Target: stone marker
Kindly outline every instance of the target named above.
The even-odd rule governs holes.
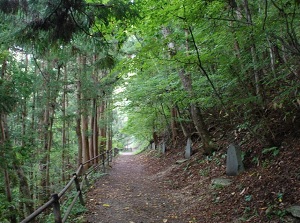
[[[114,148],[113,152],[114,150],[114,155],[113,153],[114,156],[118,155],[119,151],[119,149],[118,148]]]
[[[161,146],[161,151],[164,155],[166,151],[166,146],[164,141]]]
[[[151,146],[152,149],[155,150],[155,143],[152,143]]]
[[[181,159],[183,160],[178,160],[174,163],[178,164],[181,164],[189,160],[187,159]]]
[[[188,159],[191,157],[192,153],[192,149],[191,144],[192,142],[190,138],[188,138],[185,150],[185,158]]]
[[[286,209],[286,211],[290,213],[291,213],[291,215],[297,218],[300,218],[300,206],[292,206]]]
[[[229,186],[232,182],[232,180],[231,179],[223,178],[215,178],[211,180],[212,185],[215,186]]]
[[[239,174],[239,173],[244,171],[244,166],[242,162],[241,151],[239,146],[235,144],[230,144],[228,150],[227,150],[226,169],[226,174],[230,176],[234,176]]]

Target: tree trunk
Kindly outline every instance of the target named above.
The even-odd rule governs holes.
[[[77,165],[80,166],[83,162],[83,143],[81,129],[81,112],[82,114],[81,107],[81,83],[80,79],[77,83],[77,110],[76,127],[76,131],[78,143],[78,156]]]
[[[106,122],[107,122],[107,150],[111,150],[112,148],[112,123],[111,125],[112,121],[111,122],[112,118],[112,113],[110,109],[111,105],[111,98],[109,98],[107,103],[108,111]]]
[[[103,99],[99,108],[99,112],[100,126],[99,124],[100,132],[100,153],[101,153],[105,151],[106,143],[106,130],[105,117],[106,103]]]
[[[93,153],[93,157],[97,157],[98,155],[98,140],[99,136],[98,127],[98,121],[97,103],[96,99],[93,99],[93,113],[92,130],[93,130],[92,139]],[[96,159],[94,162],[94,164],[97,164],[99,160],[100,159]]]
[[[5,168],[4,171],[5,184],[5,188],[7,200],[10,204],[11,203],[10,207],[7,209],[9,209],[9,213],[8,216],[9,214],[10,223],[17,223],[16,215],[16,211],[13,205],[12,204],[12,196],[10,186],[10,181],[9,174],[7,168]]]
[[[202,140],[204,153],[211,154],[215,148],[214,147],[214,143],[212,142],[212,138],[207,130],[205,125],[203,116],[202,116],[200,108],[193,102],[190,102],[191,113],[192,119],[196,129]],[[178,74],[181,80],[184,89],[187,93],[191,101],[193,100],[194,94],[192,87],[192,79],[190,73],[185,72],[184,68],[179,70]],[[200,69],[204,73],[214,90],[222,104],[222,101],[208,75],[202,66],[199,54],[199,51],[196,45],[191,28],[190,26],[189,29],[185,29],[185,34],[187,38],[189,31],[192,37],[194,46],[198,56],[198,61]],[[176,43],[170,42],[168,43],[169,53],[169,57],[173,57],[177,52],[175,44]],[[165,27],[161,30],[165,38],[170,34],[170,31]],[[190,51],[189,50],[188,40],[186,38],[186,52]],[[186,133],[186,135],[191,135],[191,133]]]
[[[178,116],[176,107],[173,106],[171,109],[171,123],[172,139],[173,143],[175,143],[177,139],[178,135],[178,121],[177,123]]]
[[[192,119],[195,127],[198,133],[201,138],[203,145],[203,149],[205,154],[211,154],[214,150],[214,144],[212,140],[212,138],[206,127],[203,116],[200,109],[195,103],[191,102],[190,105]],[[192,87],[192,83],[191,76],[190,74],[186,74],[184,70],[182,68],[179,72],[179,75],[183,86],[186,91],[189,95],[190,98],[192,99],[194,95]]]
[[[27,177],[26,177],[24,172],[20,165],[18,165],[14,164],[14,169],[15,169],[19,179],[19,187],[22,198],[26,201],[20,203],[25,206],[25,210],[23,214],[19,216],[21,217],[19,218],[24,218],[25,216],[30,214],[34,212],[34,203],[32,200],[32,195],[29,184],[28,183]]]
[[[83,107],[85,107],[81,118],[82,122],[82,132],[81,130],[82,136],[82,147],[83,163],[89,160],[90,159],[89,150],[89,142],[88,129],[89,131],[88,124],[88,120],[89,120],[87,112],[86,106]],[[89,164],[86,164],[84,167],[85,171],[89,166]]]
[[[4,164],[4,166],[7,166],[4,169],[4,182],[6,195],[7,201],[10,205],[8,209],[9,210],[9,214],[8,214],[10,221],[10,223],[17,223],[16,215],[16,211],[13,204],[11,203],[13,202],[11,189],[10,186],[10,179],[7,164]],[[9,141],[7,131],[6,115],[0,113],[0,129],[1,133],[0,138],[0,142],[1,146],[6,147],[8,144],[9,146]],[[4,156],[5,151],[1,151],[2,154],[0,155]]]
[[[57,68],[57,75],[55,76],[51,71],[54,67],[54,63],[48,63],[44,65],[43,70],[41,70],[44,77],[44,87],[45,91],[43,96],[46,100],[42,123],[43,143],[44,143],[43,147],[43,151],[42,158],[40,162],[41,182],[42,193],[40,195],[40,201],[43,203],[47,201],[50,196],[51,192],[50,187],[50,152],[52,147],[53,135],[53,128],[54,118],[56,110],[56,103],[60,86],[61,67],[59,65]]]
[[[254,36],[252,28],[253,25],[251,12],[249,7],[248,0],[244,0],[244,7],[246,15],[247,24],[250,26],[251,26],[250,39],[250,50],[252,58],[253,68],[251,74],[253,71],[256,96],[258,96],[262,101],[262,103],[264,99],[261,84],[261,71],[257,68],[259,59],[257,55],[257,53]]]
[[[61,151],[62,165],[61,171],[62,173],[62,182],[64,183],[66,180],[65,172],[66,170],[66,143],[67,145],[66,133],[67,129],[66,128],[66,116],[67,98],[67,69],[65,65],[64,70],[64,84],[63,88],[62,107],[62,120],[63,124],[62,129],[62,153]]]

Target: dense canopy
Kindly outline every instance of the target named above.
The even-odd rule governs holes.
[[[124,0],[82,0],[78,1],[66,0],[41,1],[31,0],[0,0],[0,160],[0,215],[0,222],[18,222],[48,199],[51,193],[62,187],[76,166],[96,156],[101,152],[114,147],[138,146],[145,147],[152,141],[157,145],[163,141],[175,146],[178,139],[190,138],[201,143],[199,150],[207,155],[218,149],[216,142],[227,134],[241,143],[255,137],[264,148],[278,147],[286,136],[299,136],[300,116],[300,40],[300,11],[299,0],[264,1],[232,0],[159,0],[128,1]],[[52,217],[43,216],[46,223]]]

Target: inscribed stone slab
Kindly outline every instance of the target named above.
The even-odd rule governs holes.
[[[239,173],[244,171],[244,166],[242,160],[241,151],[239,146],[235,144],[230,144],[228,150],[227,150],[226,169],[226,174],[230,176],[234,176],[239,174]]]
[[[188,138],[185,150],[185,158],[188,159],[191,157],[192,153],[192,149],[191,144],[192,142],[190,138]]]
[[[161,152],[164,154],[166,151],[166,146],[164,141],[161,146]]]
[[[151,146],[152,149],[155,150],[155,143],[152,143]]]

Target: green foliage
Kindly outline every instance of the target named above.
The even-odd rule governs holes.
[[[211,156],[208,156],[204,159],[209,162],[213,162],[216,163],[214,164],[218,166],[222,165],[223,161],[224,161],[225,157],[224,155],[218,154],[215,152],[213,152]]]
[[[266,154],[271,153],[274,157],[278,155],[280,151],[278,147],[272,147],[268,148],[264,148],[262,151],[262,154]]]
[[[0,113],[8,113],[12,111],[17,102],[17,98],[15,96],[14,86],[12,82],[0,79]]]
[[[210,167],[206,167],[204,168],[200,170],[199,169],[199,174],[204,177],[208,177],[210,173],[211,170]]]
[[[140,141],[145,145],[153,138],[153,132],[169,134],[172,108],[176,107],[181,115],[174,119],[178,123],[191,124],[190,104],[198,104],[205,117],[204,121],[216,125],[226,123],[223,127],[226,131],[237,130],[239,134],[247,133],[246,141],[250,134],[266,145],[262,151],[264,155],[278,156],[280,150],[278,146],[280,142],[282,133],[299,135],[299,56],[300,21],[296,3],[292,1],[265,1],[249,2],[249,11],[237,0],[235,5],[230,1],[213,0],[159,1],[150,0],[138,1],[113,0],[97,1],[90,0],[86,1],[41,1],[31,0],[29,1],[0,1],[0,37],[1,43],[0,60],[2,75],[0,81],[0,114],[7,114],[10,143],[1,144],[1,151],[5,151],[5,155],[0,157],[1,165],[14,162],[23,166],[31,188],[38,188],[42,175],[38,162],[50,152],[50,169],[49,174],[52,184],[57,185],[61,180],[62,173],[69,174],[76,166],[77,149],[76,118],[81,115],[91,114],[91,99],[97,99],[97,103],[108,103],[113,93],[114,108],[109,108],[98,123],[100,127],[113,123],[114,145],[119,148],[126,146],[129,140]],[[6,201],[3,183],[0,183],[0,221],[6,222],[4,211],[9,205]],[[191,76],[192,88],[187,91],[179,75],[181,71]],[[54,135],[50,151],[44,151],[44,131]],[[16,176],[12,175],[14,198],[22,201],[22,196],[18,190]],[[52,127],[44,120],[45,108],[50,108],[53,120]],[[224,158],[214,154],[206,159],[220,166]],[[67,144],[62,147],[62,130],[67,130],[68,139]],[[245,209],[245,217],[255,214],[255,210]],[[66,94],[67,108],[63,111],[63,98]],[[204,168],[198,174],[207,175],[209,170]],[[258,165],[260,161],[258,156],[251,161]],[[68,164],[62,164],[63,151]],[[81,91],[77,93],[77,84],[81,82]],[[82,97],[77,105],[77,95]],[[269,165],[267,158],[262,165]]]
[[[283,217],[287,215],[287,211],[283,209],[276,204],[268,204],[268,207],[266,211],[266,216],[267,214],[268,219],[273,219],[275,218],[283,220]]]
[[[137,155],[144,152],[146,148],[141,148],[137,150],[132,154]]]
[[[252,199],[252,195],[245,195],[244,199],[246,202],[250,202]]]

